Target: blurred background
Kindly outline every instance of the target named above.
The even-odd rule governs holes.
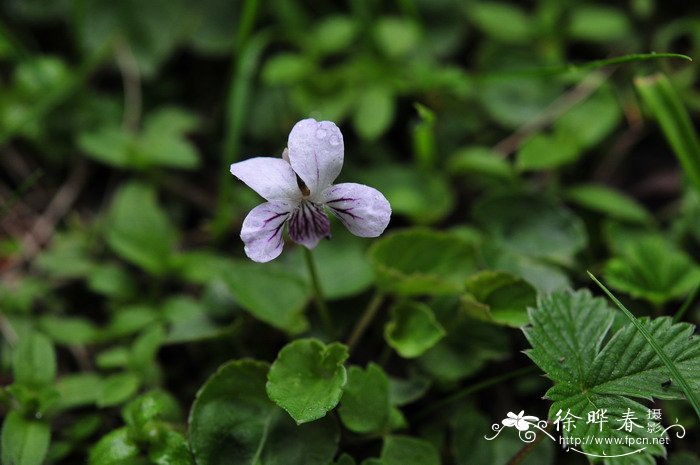
[[[95,387],[92,398],[71,399],[59,412],[96,402],[102,407],[119,406],[143,386],[166,386],[186,409],[199,386],[220,363],[233,357],[251,356],[272,360],[287,336],[310,328],[304,310],[311,291],[299,251],[290,243],[277,263],[258,267],[244,259],[239,225],[260,198],[230,175],[229,163],[253,156],[280,156],[294,122],[309,117],[337,122],[345,138],[345,166],[339,180],[366,183],[384,192],[394,209],[390,230],[413,225],[456,230],[465,237],[474,237],[473,222],[488,230],[492,204],[471,210],[482,194],[517,189],[553,195],[583,217],[589,229],[587,246],[571,245],[567,257],[513,256],[494,252],[484,260],[522,275],[543,292],[585,281],[586,266],[599,267],[616,242],[632,233],[624,225],[664,225],[675,240],[692,239],[689,250],[695,253],[700,235],[700,198],[684,188],[683,172],[665,136],[644,109],[633,83],[647,75],[664,72],[694,121],[700,117],[700,14],[696,2],[547,0],[536,1],[358,0],[319,2],[301,0],[1,0],[0,7],[0,327],[3,335],[0,377],[3,385],[12,381],[10,348],[26,331],[41,330],[58,348],[58,378]],[[370,242],[350,237],[334,222],[335,244],[317,249],[324,288],[342,324],[351,326],[374,278],[365,252]],[[49,456],[56,463],[74,463],[97,438],[119,423],[118,416],[89,413],[98,419],[78,437],[58,434]],[[679,52],[698,60],[664,59],[602,67],[568,66],[629,54]],[[520,218],[549,208],[525,201]],[[103,391],[102,378],[114,380],[118,393]],[[606,186],[603,190],[570,189],[584,183]],[[547,249],[546,238],[539,237],[531,247]]]

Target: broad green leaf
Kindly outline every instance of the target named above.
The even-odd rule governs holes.
[[[519,170],[526,171],[552,169],[575,162],[578,158],[580,154],[580,149],[570,137],[557,134],[550,135],[542,134],[536,134],[526,140],[517,152],[516,166]]]
[[[347,383],[344,389],[338,413],[343,424],[350,430],[357,433],[368,433],[380,431],[388,423],[390,406],[389,383],[387,376],[378,365],[370,363],[365,370],[356,366],[351,366],[347,373]]]
[[[178,343],[196,341],[221,336],[225,330],[217,326],[209,317],[205,307],[201,302],[185,296],[171,297],[163,304],[162,311],[163,316],[171,325],[165,343]]]
[[[318,22],[313,34],[310,46],[321,53],[326,54],[341,52],[352,44],[356,38],[359,31],[358,25],[356,21],[353,17],[344,15],[334,15],[336,16],[325,17]]]
[[[200,0],[188,3],[190,20],[193,24],[188,38],[192,47],[197,51],[207,55],[227,55],[232,49],[238,33],[238,27],[241,20],[243,2],[231,2],[227,0]]]
[[[112,431],[100,439],[95,446],[91,448],[88,461],[89,465],[120,465],[128,463],[130,465],[148,465],[148,461],[140,457],[140,447],[131,436],[128,428],[124,427]]]
[[[37,257],[37,265],[42,270],[57,278],[81,278],[90,274],[94,269],[96,265],[91,258],[89,254],[89,237],[82,231],[73,231],[59,234],[52,239],[51,246]]]
[[[103,380],[100,390],[97,395],[97,403],[98,407],[107,407],[120,404],[127,400],[136,393],[140,384],[139,378],[134,373],[122,373],[109,376]]]
[[[118,255],[154,274],[164,274],[169,268],[170,257],[177,238],[177,231],[170,222],[166,214],[157,203],[155,191],[149,186],[137,183],[129,183],[121,188],[114,196],[108,215],[106,229],[107,242]]]
[[[412,229],[386,235],[374,243],[370,251],[370,256],[376,271],[379,286],[387,291],[403,295],[429,295],[459,293],[464,287],[464,279],[476,270],[475,250],[473,244],[454,234],[418,229]]]
[[[59,394],[59,398],[56,405],[59,410],[67,409],[96,403],[98,395],[102,388],[102,378],[94,373],[80,373],[61,377],[56,384],[56,388]]]
[[[127,425],[137,430],[141,430],[155,420],[157,420],[175,423],[181,421],[181,411],[176,399],[166,391],[160,390],[152,390],[130,401],[123,409],[123,416]]]
[[[448,168],[450,173],[454,175],[463,174],[473,175],[475,179],[479,179],[483,176],[487,176],[496,179],[502,179],[509,180],[515,178],[515,172],[510,163],[499,154],[486,147],[473,146],[471,147],[465,147],[452,154],[448,161]]]
[[[353,117],[353,124],[356,130],[361,137],[368,140],[374,140],[386,131],[393,121],[395,109],[394,97],[389,89],[385,87],[374,86],[363,90],[358,100]]]
[[[146,373],[158,364],[156,358],[158,352],[166,337],[164,329],[159,325],[155,325],[139,335],[132,345],[129,363],[129,366],[140,373]]]
[[[553,380],[554,386],[545,394],[554,402],[550,409],[549,418],[554,419],[558,411],[569,411],[582,419],[576,421],[577,427],[563,432],[565,436],[583,437],[596,434],[602,437],[644,437],[652,434],[645,428],[635,428],[630,432],[619,429],[622,416],[628,409],[646,425],[648,408],[632,398],[649,399],[653,398],[674,399],[681,398],[682,394],[678,387],[666,384],[671,375],[664,364],[634,325],[628,323],[610,337],[608,333],[615,315],[602,299],[594,298],[586,291],[554,293],[539,300],[537,307],[530,311],[531,326],[523,331],[533,348],[526,353]],[[644,319],[643,323],[671,360],[696,389],[700,386],[700,341],[693,335],[694,326],[684,323],[673,324],[670,318],[663,317],[652,320]],[[611,459],[604,462],[610,464],[653,463],[651,455],[661,455],[664,451],[662,446],[649,446],[640,455],[642,462],[626,459]],[[605,445],[583,444],[584,452],[617,454],[631,451],[626,445]],[[600,425],[586,422],[588,410],[606,409],[611,422]]]
[[[50,443],[51,431],[48,423],[40,420],[26,419],[17,411],[11,411],[5,418],[2,427],[0,452],[3,465],[43,465]]]
[[[121,168],[126,168],[136,164],[136,156],[134,152],[136,141],[134,136],[118,126],[106,126],[88,132],[84,132],[79,135],[77,141],[77,145],[85,154],[98,161],[111,166]]]
[[[651,220],[651,215],[643,206],[633,199],[623,193],[611,188],[602,185],[592,184],[580,184],[567,189],[564,196],[570,201],[580,206],[603,214],[618,220],[639,223],[649,223]]]
[[[324,297],[329,300],[338,299],[358,294],[368,288],[374,281],[373,269],[366,253],[368,242],[351,234],[339,223],[334,223],[332,231],[332,241],[321,241],[313,252],[314,257],[318,270],[319,279]],[[309,278],[308,270],[305,264],[301,248],[297,248],[293,251],[287,253],[287,257],[290,261],[290,267],[295,269],[307,282]]]
[[[45,315],[39,321],[39,326],[45,334],[57,343],[67,345],[76,345],[93,343],[97,341],[100,336],[100,331],[88,319],[76,317]]]
[[[508,3],[497,1],[479,1],[477,2],[471,2],[467,10],[470,20],[485,34],[493,39],[509,43],[520,43],[529,39],[533,31],[533,22],[523,10],[516,4]]]
[[[313,71],[314,63],[304,56],[296,53],[281,53],[270,58],[266,62],[262,71],[262,77],[265,82],[270,85],[292,85],[297,83],[309,75]]]
[[[95,266],[88,277],[88,286],[92,291],[109,297],[113,299],[127,299],[136,293],[136,284],[133,276],[123,267],[115,263],[104,263]]]
[[[377,18],[373,23],[373,28],[374,38],[380,50],[389,57],[394,58],[403,56],[412,51],[420,43],[421,37],[421,31],[419,25],[414,21],[408,18],[392,17]]]
[[[265,390],[268,364],[250,360],[242,360],[226,363],[205,383],[198,393],[190,414],[189,423],[189,433],[192,450],[198,463],[212,465],[327,465],[336,454],[339,437],[337,423],[328,417],[312,423],[297,426],[288,416],[268,399]]]
[[[502,359],[509,353],[508,340],[501,327],[464,317],[457,313],[457,317],[450,316],[444,324],[449,330],[446,336],[436,345],[421,356],[418,360],[420,367],[439,381],[447,383],[458,381],[477,372],[491,361]]]
[[[381,191],[391,204],[394,213],[404,215],[411,219],[414,223],[423,224],[431,224],[445,217],[453,209],[455,202],[455,195],[448,183],[446,176],[440,173],[426,170],[419,170],[403,165],[393,164],[383,166],[357,173],[356,179]]]
[[[334,408],[340,400],[347,378],[346,370],[343,364],[348,356],[347,347],[339,343],[325,345],[316,339],[299,339],[288,344],[280,351],[268,374],[266,388],[269,398],[289,413],[298,424],[306,423],[324,417],[328,411]]]
[[[13,370],[15,383],[23,385],[32,388],[39,388],[51,385],[54,381],[57,369],[56,362],[56,354],[53,345],[49,339],[41,333],[35,332],[28,332],[20,338],[13,354]]]
[[[445,330],[436,319],[430,307],[420,302],[407,301],[392,307],[391,318],[385,327],[385,341],[404,358],[413,358],[418,357],[437,344],[445,335]]]
[[[289,272],[275,264],[258,264],[241,261],[231,262],[222,278],[238,303],[256,318],[277,328],[292,334],[300,333],[307,328],[308,323],[303,313],[309,298],[310,287],[295,273]]]
[[[671,82],[665,75],[659,73],[645,77],[639,77],[635,79],[635,86],[651,115],[659,124],[681,165],[685,174],[697,191],[700,191],[700,140],[689,115],[683,104],[680,96],[673,86]]]
[[[431,443],[425,440],[406,436],[387,436],[384,440],[380,458],[382,465],[440,465],[440,458],[438,452]]]
[[[423,374],[413,373],[408,379],[404,379],[392,377],[389,378],[389,387],[390,403],[394,406],[402,406],[416,401],[425,395],[431,387],[431,380]]]
[[[605,279],[611,287],[636,297],[645,299],[658,306],[689,293],[700,281],[700,268],[692,261],[690,257],[661,237],[652,236],[634,241],[629,241],[624,245],[620,256],[612,258],[606,263],[604,271]]]
[[[530,257],[543,258],[559,262],[568,263],[572,261],[574,255],[586,245],[587,241],[586,229],[582,221],[569,210],[554,200],[533,194],[519,193],[501,193],[484,198],[475,205],[473,214],[475,218],[493,238],[504,247]]]
[[[466,292],[461,299],[462,307],[471,317],[513,327],[520,327],[528,323],[527,308],[535,304],[536,300],[536,290],[524,280],[516,276],[500,271],[483,271],[469,277],[466,282]]]
[[[631,25],[625,12],[613,7],[606,6],[581,4],[571,10],[567,32],[572,39],[597,42],[609,42],[619,40],[623,40],[630,37]]]
[[[570,144],[574,144],[581,150],[593,148],[613,131],[622,118],[622,110],[619,102],[613,90],[608,86],[604,86],[590,97],[572,108],[555,121],[553,128],[558,140],[568,140]]]
[[[196,465],[189,447],[188,441],[181,433],[168,429],[162,429],[159,433],[159,437],[155,444],[151,445],[148,452],[148,456],[151,462],[155,464],[180,465]]]

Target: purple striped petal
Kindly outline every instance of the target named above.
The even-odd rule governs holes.
[[[289,235],[292,240],[311,249],[315,248],[321,238],[325,237],[330,238],[330,223],[326,214],[321,206],[305,200],[291,215],[289,222]]]
[[[353,183],[342,183],[328,187],[323,193],[321,200],[348,229],[352,233],[361,237],[376,237],[382,234],[388,225],[391,217],[391,208],[389,203],[382,193],[375,189],[364,185]]]
[[[293,169],[310,190],[310,200],[316,201],[324,189],[331,185],[342,169],[344,153],[343,137],[338,127],[330,121],[324,121],[318,122],[313,119],[305,119],[297,123],[290,133],[288,140],[288,156]]]
[[[301,193],[297,184],[296,175],[288,162],[280,158],[264,157],[256,157],[240,162],[232,164],[230,168],[231,173],[268,201],[283,200],[287,201],[292,200],[301,200]]]
[[[296,205],[291,202],[276,201],[263,203],[250,211],[242,224],[241,237],[245,245],[245,252],[248,257],[257,262],[269,262],[280,255],[284,246],[283,233],[284,225]]]

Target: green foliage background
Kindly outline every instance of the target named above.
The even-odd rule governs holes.
[[[511,410],[553,420],[561,407],[584,416],[589,403],[644,415],[653,397],[664,412],[664,426],[677,419],[687,430],[686,438],[605,464],[656,464],[698,464],[699,423],[688,400],[700,391],[700,343],[697,339],[700,233],[699,61],[648,55],[674,53],[700,59],[700,14],[691,2],[547,0],[515,1],[422,0],[322,2],[306,0],[5,0],[0,3],[0,408],[3,419],[0,447],[1,465],[76,464],[291,465],[586,464],[587,457],[562,450],[546,439],[522,457],[523,444],[511,430],[490,443],[483,438]],[[345,165],[339,181],[362,182],[383,191],[394,209],[390,228],[378,240],[358,239],[333,222],[333,238],[313,250],[320,283],[334,327],[325,329],[313,309],[314,291],[301,249],[289,241],[281,257],[268,265],[248,261],[238,236],[244,216],[261,200],[229,174],[230,163],[252,156],[280,156],[293,123],[307,117],[336,121],[345,137]],[[673,372],[631,322],[605,302],[585,271],[600,277],[633,312],[674,366]],[[626,449],[584,448],[587,453],[621,453]]]

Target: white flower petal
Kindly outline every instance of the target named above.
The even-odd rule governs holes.
[[[342,183],[328,187],[322,194],[321,200],[348,229],[352,233],[361,237],[376,237],[382,234],[389,223],[391,215],[391,206],[382,193],[373,188],[364,185],[353,183]]]
[[[293,211],[289,219],[289,235],[292,240],[310,249],[314,249],[322,237],[330,238],[330,223],[326,214],[323,210],[321,206],[310,202],[304,201],[297,209]]]
[[[257,262],[267,262],[277,257],[281,254],[284,245],[283,236],[283,229],[285,223],[296,206],[293,202],[276,201],[263,203],[249,212],[242,225],[241,238],[245,245],[245,252],[248,257]]]
[[[286,161],[280,158],[264,157],[257,157],[232,164],[230,168],[231,173],[268,201],[281,200],[301,200],[301,192],[298,186],[296,176],[290,164]]]
[[[529,428],[530,424],[527,422],[521,419],[517,420],[516,419],[515,424],[516,428],[520,431],[527,431]]]
[[[310,200],[317,201],[319,194],[330,185],[337,177],[342,169],[344,152],[343,138],[339,129],[333,122],[327,121],[318,122],[313,119],[305,119],[297,123],[291,131],[288,140],[288,156],[293,169],[304,182],[311,192]]]
[[[507,427],[512,427],[516,425],[517,420],[516,420],[512,418],[507,418],[502,420],[502,424]]]

